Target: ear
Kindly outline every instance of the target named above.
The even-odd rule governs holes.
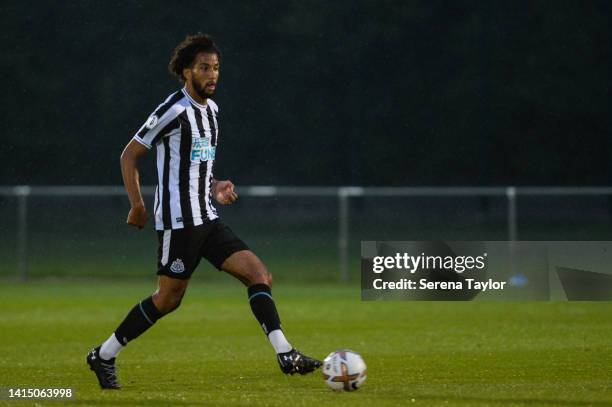
[[[192,73],[190,68],[184,68],[182,72],[183,76],[184,77],[186,82],[189,81],[191,81],[191,77]]]

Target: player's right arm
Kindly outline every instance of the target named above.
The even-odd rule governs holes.
[[[147,221],[147,214],[141,192],[140,185],[138,164],[139,158],[145,155],[149,150],[136,140],[132,139],[127,145],[121,155],[120,159],[122,175],[124,183],[131,207],[127,219],[127,223],[142,229]]]

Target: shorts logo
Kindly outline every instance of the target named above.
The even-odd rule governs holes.
[[[178,274],[184,272],[185,268],[184,269],[184,265],[181,259],[177,259],[171,264],[170,269],[173,273],[177,273]]]
[[[151,115],[147,120],[145,124],[145,127],[149,129],[152,129],[158,122],[158,117],[155,115]]]

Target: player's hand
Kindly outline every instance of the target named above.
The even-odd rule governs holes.
[[[146,209],[143,204],[138,206],[132,207],[129,212],[127,219],[127,224],[138,227],[140,229],[142,229],[146,223],[148,216]]]
[[[214,196],[215,200],[221,204],[226,205],[231,204],[237,200],[238,196],[234,190],[234,185],[231,181],[227,180],[225,181],[218,181],[215,183]]]

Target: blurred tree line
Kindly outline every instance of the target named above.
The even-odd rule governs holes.
[[[612,179],[610,128],[610,2],[581,1],[313,1],[285,1],[172,2],[156,1],[2,2],[2,134],[0,184],[121,184],[118,159],[124,146],[156,106],[180,85],[166,70],[171,50],[189,33],[200,31],[211,33],[223,52],[221,80],[215,99],[220,106],[221,128],[216,174],[240,184],[332,185],[608,185]],[[143,181],[154,183],[153,152],[144,164]]]

